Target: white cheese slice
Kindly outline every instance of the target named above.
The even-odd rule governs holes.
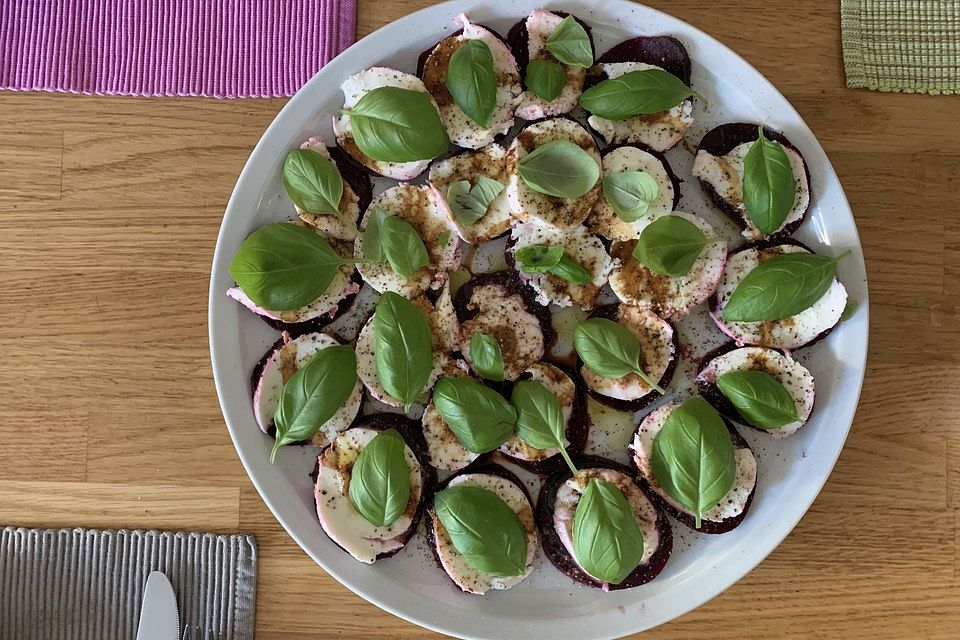
[[[523,92],[516,110],[516,115],[526,120],[535,120],[546,117],[566,114],[574,108],[581,93],[586,75],[586,70],[581,67],[562,65],[566,75],[565,83],[559,95],[551,101],[545,101],[529,89]],[[543,59],[559,62],[547,49],[546,42],[563,19],[557,14],[538,9],[530,13],[526,20],[528,36],[528,61]]]
[[[318,230],[324,236],[346,241],[354,241],[357,235],[357,228],[356,223],[360,213],[358,197],[348,182],[343,180],[343,191],[339,205],[340,219],[331,215],[309,213],[295,205],[298,216],[306,223]],[[301,144],[299,148],[314,151],[328,160],[332,160],[323,139],[316,137],[311,137]]]
[[[561,405],[565,431],[569,424],[573,411],[576,394],[576,386],[569,376],[556,366],[544,362],[540,362],[532,365],[526,372],[530,375],[530,379],[541,383],[552,393],[556,396]],[[527,461],[536,462],[550,458],[560,453],[558,448],[539,449],[524,442],[518,435],[514,434],[498,450],[505,455]],[[564,445],[568,446],[569,442],[564,438]]]

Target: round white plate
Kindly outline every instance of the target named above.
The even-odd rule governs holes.
[[[671,34],[684,42],[693,61],[693,85],[709,102],[695,102],[696,124],[686,138],[692,144],[717,123],[741,120],[761,122],[784,132],[806,157],[812,177],[813,203],[809,218],[796,237],[831,255],[850,247],[854,254],[840,262],[839,275],[860,310],[822,342],[796,355],[817,377],[817,405],[811,422],[787,441],[777,441],[743,428],[760,461],[758,489],[750,512],[741,527],[723,536],[695,535],[675,522],[676,546],[664,572],[651,583],[635,589],[607,593],[578,585],[554,569],[541,554],[532,576],[514,589],[481,597],[461,594],[435,564],[420,535],[397,557],[368,566],[358,563],[332,543],[318,526],[309,477],[316,451],[286,446],[276,465],[268,464],[269,439],[259,431],[251,410],[250,371],[277,334],[224,294],[231,283],[228,264],[245,236],[264,223],[287,218],[294,212],[281,187],[280,172],[283,156],[308,136],[320,134],[333,143],[329,117],[342,105],[339,84],[350,74],[380,63],[414,73],[418,54],[457,29],[453,18],[461,12],[505,34],[511,25],[542,4],[542,0],[483,1],[456,0],[422,10],[387,26],[358,42],[319,72],[283,108],[251,154],[226,209],[213,261],[209,306],[209,334],[214,377],[228,429],[249,476],[271,510],[293,538],[321,567],[357,594],[384,609],[420,625],[462,638],[614,638],[649,628],[680,615],[718,594],[752,569],[789,533],[815,498],[838,457],[855,412],[864,372],[867,342],[867,289],[861,248],[854,221],[837,176],[813,134],[783,96],[749,64],[710,36],[666,14],[623,0],[556,2],[546,7],[573,13],[592,25],[597,55],[625,38],[640,35]],[[598,411],[590,404],[597,423],[591,438],[593,449],[623,458],[632,425],[629,415]],[[708,205],[690,174],[691,152],[681,146],[667,154],[678,175],[685,179],[680,209],[701,213],[735,237],[733,229]],[[684,322],[680,335],[718,335],[700,315]],[[694,356],[713,345],[693,338]],[[682,390],[690,365],[676,374]]]

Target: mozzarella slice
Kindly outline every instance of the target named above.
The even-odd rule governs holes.
[[[540,362],[532,365],[525,373],[529,374],[531,379],[541,383],[552,393],[556,396],[562,408],[565,432],[568,427],[572,415],[576,392],[576,385],[562,370],[548,363]],[[510,457],[533,462],[544,460],[560,453],[559,448],[538,449],[524,442],[518,435],[514,435],[498,448],[500,452]],[[564,438],[564,446],[570,445],[568,441]]]
[[[617,263],[607,252],[601,240],[596,236],[589,234],[584,226],[580,225],[566,232],[534,221],[514,225],[511,234],[513,244],[509,251],[513,254],[524,247],[532,245],[563,246],[565,255],[585,268],[592,275],[592,282],[584,285],[574,284],[550,273],[538,274],[528,274],[522,271],[521,264],[517,261],[516,266],[521,278],[535,290],[537,300],[541,305],[555,304],[561,307],[576,305],[585,310],[593,309],[602,288]]]
[[[666,319],[677,320],[685,316],[695,307],[708,299],[713,293],[722,274],[727,254],[726,241],[722,240],[704,247],[690,271],[684,276],[671,277],[654,273],[632,255],[638,240],[616,241],[611,246],[611,255],[621,265],[612,272],[609,279],[612,290],[623,303],[651,310]],[[702,218],[694,214],[676,212],[672,215],[687,219],[701,229],[708,238],[716,236],[716,231]],[[643,227],[652,222],[653,218],[644,218]]]
[[[420,175],[429,165],[430,159],[399,163],[378,161],[367,156],[357,146],[352,130],[349,113],[333,117],[333,128],[338,144],[347,154],[372,171],[381,175],[399,180],[410,180]],[[429,94],[422,81],[416,76],[385,67],[373,67],[347,78],[341,86],[344,96],[343,109],[349,110],[365,95],[376,88],[390,86]],[[431,96],[433,107],[439,109]]]
[[[757,228],[747,212],[743,199],[743,176],[745,156],[754,142],[746,142],[735,147],[724,156],[715,156],[700,149],[695,157],[692,173],[695,177],[709,184],[724,201],[739,211],[743,222],[746,226],[741,235],[750,240],[757,240],[768,237]],[[796,199],[784,222],[775,233],[785,227],[802,219],[809,206],[810,200],[810,191],[803,159],[795,150],[785,145],[781,145],[789,160],[796,185]]]
[[[591,190],[578,198],[566,199],[547,195],[531,189],[519,176],[517,169],[520,160],[540,146],[555,140],[565,140],[581,146],[600,166],[601,158],[592,135],[578,123],[565,118],[557,118],[531,124],[518,133],[510,148],[508,157],[510,176],[506,191],[510,210],[515,217],[525,222],[536,220],[563,230],[571,229],[581,224],[587,217],[601,193],[601,180],[597,182]]]
[[[435,197],[446,203],[448,190],[452,184],[466,179],[473,187],[481,175],[497,181],[506,186],[509,180],[509,170],[507,150],[499,144],[494,143],[474,152],[466,152],[436,161],[430,167],[429,182],[435,193]],[[449,221],[456,229],[459,236],[465,241],[472,244],[479,244],[493,239],[507,232],[514,220],[510,213],[506,190],[504,188],[488,206],[485,215],[471,225],[461,223],[447,204],[445,210],[449,216]]]
[[[476,149],[493,142],[496,136],[506,134],[514,122],[513,113],[517,105],[521,91],[521,81],[516,61],[508,46],[495,34],[485,28],[470,22],[465,14],[460,14],[455,20],[464,26],[460,33],[442,40],[429,55],[423,67],[423,82],[438,104],[442,120],[449,137],[454,144],[465,148]],[[451,57],[468,40],[478,40],[487,44],[491,52],[496,83],[496,105],[488,127],[483,127],[468,117],[454,101],[446,86],[446,78]]]
[[[436,513],[431,510],[431,515],[435,538],[435,551],[442,567],[454,582],[465,592],[481,595],[492,589],[497,590],[508,589],[518,584],[532,572],[534,559],[538,549],[538,541],[532,506],[522,488],[506,478],[492,474],[477,473],[457,476],[450,480],[448,487],[461,486],[476,486],[495,492],[516,513],[527,534],[527,556],[524,574],[517,576],[495,576],[475,569],[455,548],[445,528]]]
[[[370,212],[374,206],[378,206],[410,223],[424,242],[430,263],[407,278],[394,272],[386,262],[378,264],[357,264],[362,279],[378,292],[393,291],[410,299],[430,288],[439,288],[446,279],[446,271],[455,269],[459,266],[461,257],[458,238],[450,221],[445,202],[436,196],[435,192],[426,186],[418,186],[402,183],[384,191],[374,198],[360,224],[361,230],[366,228]],[[362,235],[358,237],[354,245],[354,257],[361,261],[364,257]]]
[[[253,398],[254,415],[263,433],[268,433],[274,425],[274,416],[278,407],[283,386],[313,355],[326,348],[340,344],[337,340],[324,333],[317,332],[304,334],[292,339],[285,333],[283,346],[272,349],[264,358],[258,379],[254,387]],[[335,436],[349,427],[356,417],[361,407],[364,386],[358,380],[348,399],[318,431],[313,437],[311,442],[315,446],[323,447],[330,443]]]
[[[641,143],[657,151],[662,152],[669,150],[682,140],[686,132],[694,122],[692,115],[692,100],[686,99],[678,105],[664,112],[641,115],[618,121],[610,120],[591,115],[588,119],[588,124],[595,130],[610,144],[625,142],[634,143]],[[592,71],[604,75],[611,80],[630,72],[651,69],[660,69],[660,67],[640,62],[618,62],[597,65]]]
[[[331,215],[323,214],[319,215],[305,211],[294,205],[300,219],[314,228],[324,236],[346,241],[353,241],[357,236],[356,222],[359,217],[359,198],[347,181],[343,179],[343,191],[339,206],[341,219]],[[333,161],[322,138],[312,137],[301,144],[300,148],[314,151],[328,160]]]
[[[566,80],[560,94],[553,101],[545,101],[530,90],[522,92],[516,111],[516,115],[526,120],[535,120],[546,117],[566,114],[574,108],[581,93],[586,75],[586,70],[580,67],[562,65],[566,74]],[[528,61],[543,59],[560,63],[547,49],[546,42],[563,19],[560,15],[544,10],[533,10],[525,21],[528,35]]]
[[[629,172],[646,172],[656,181],[658,188],[657,196],[650,204],[644,217],[634,222],[625,222],[617,215],[604,196],[599,197],[585,223],[591,232],[611,240],[629,240],[638,238],[643,227],[654,218],[671,212],[674,208],[675,196],[675,187],[669,169],[661,159],[645,150],[632,146],[621,146],[604,153],[602,161],[602,176],[606,177],[614,173]]]
[[[422,495],[421,467],[411,448],[405,445],[404,451],[410,474],[410,498],[405,512],[391,524],[383,527],[373,525],[355,510],[349,499],[349,490],[352,468],[361,451],[380,432],[373,429],[357,427],[338,435],[331,445],[320,454],[315,494],[318,517],[322,528],[332,540],[359,561],[369,564],[374,562],[380,554],[390,553],[404,547]]]
[[[703,521],[720,522],[740,515],[746,509],[756,485],[757,475],[757,462],[751,450],[747,447],[735,447],[735,477],[733,485],[726,495],[714,506],[707,510],[702,516]],[[651,458],[654,439],[674,410],[681,405],[676,402],[670,402],[654,410],[642,421],[632,442],[632,455],[639,472],[647,481],[652,489],[668,503],[679,511],[693,515],[690,511],[667,494],[657,482],[652,469]]]
[[[716,305],[710,312],[718,328],[741,345],[747,344],[789,350],[801,347],[811,342],[838,323],[847,299],[847,294],[843,285],[835,279],[825,294],[813,305],[798,314],[778,321],[756,322],[727,322],[722,319],[723,310],[737,285],[747,274],[764,261],[778,254],[810,251],[802,247],[790,244],[782,244],[767,248],[749,248],[730,254],[716,290]]]

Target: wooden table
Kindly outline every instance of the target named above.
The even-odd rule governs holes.
[[[0,524],[252,531],[260,545],[257,632],[258,640],[437,637],[367,604],[320,570],[279,527],[245,475],[225,430],[212,383],[206,335],[208,271],[221,214],[247,155],[284,101],[166,100],[4,93],[0,99],[0,347],[6,356],[0,370]],[[751,574],[710,603],[643,638],[709,639],[728,638],[957,638],[960,619],[956,526],[960,494],[960,339],[956,298],[960,288],[960,99],[846,90],[841,65],[838,2],[818,0],[747,0],[725,6],[712,0],[650,2],[722,39],[775,83],[806,119],[834,162],[857,218],[868,262],[872,318],[869,369],[858,416],[840,460],[820,497],[790,537]],[[361,35],[426,4],[425,0],[360,1]]]

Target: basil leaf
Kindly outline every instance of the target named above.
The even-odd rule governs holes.
[[[470,345],[470,358],[473,369],[484,378],[494,381],[503,381],[505,376],[502,352],[498,342],[493,336],[481,332],[473,333]]]
[[[812,306],[828,291],[835,276],[837,263],[851,251],[847,250],[835,258],[820,256],[804,252],[795,252],[776,255],[764,261],[747,274],[737,285],[724,307],[722,316],[725,321],[744,322],[776,321],[793,316]]]
[[[242,243],[230,266],[230,274],[247,296],[256,304],[265,309],[280,311],[298,309],[316,300],[327,290],[341,266],[354,262],[338,255],[328,242],[314,231],[295,224],[281,222],[266,225],[254,231]]]
[[[730,435],[720,415],[703,398],[695,397],[688,400],[673,411],[654,439],[651,457],[653,476],[666,493],[694,513],[696,527],[700,527],[703,514],[718,503],[729,491],[733,485],[735,477],[735,455]]]
[[[438,237],[437,241],[437,245],[442,247],[446,245],[449,241],[452,235],[450,229],[444,229]]]
[[[754,370],[729,371],[718,377],[716,384],[720,390],[749,424],[762,429],[775,429],[800,420],[796,405],[790,394],[778,380],[765,371]]]
[[[683,217],[674,215],[667,215],[658,218],[643,229],[633,251],[633,256],[653,272],[662,275],[677,277],[688,274],[705,246],[717,242],[717,238],[708,238],[697,225]]]
[[[853,300],[849,300],[844,307],[840,317],[840,322],[845,321],[851,318],[855,314],[859,307],[858,301]]]
[[[421,268],[429,265],[429,257],[423,241],[416,230],[410,223],[395,215],[387,215],[382,222],[381,236],[380,240],[383,253],[391,268],[395,273],[403,277],[408,278]]]
[[[447,201],[455,217],[460,224],[467,226],[474,224],[484,216],[490,204],[504,189],[504,184],[486,176],[479,176],[476,180],[475,186],[471,187],[469,181],[463,180],[451,184],[447,193]]]
[[[579,99],[579,104],[593,115],[610,120],[618,121],[641,115],[661,113],[681,104],[684,100],[697,94],[677,77],[662,69],[655,68],[628,72],[618,77],[605,80],[583,92]]]
[[[562,255],[558,263],[549,269],[550,273],[571,283],[577,285],[583,285],[590,284],[593,280],[592,274],[584,267],[568,256]]]
[[[548,51],[561,62],[568,65],[578,67],[590,67],[593,63],[593,49],[588,35],[584,27],[571,16],[566,16],[554,30],[548,38],[545,44]]]
[[[766,236],[778,231],[785,221],[795,202],[797,186],[789,159],[779,142],[766,139],[761,125],[758,139],[751,145],[744,159],[743,192],[743,201],[752,223]]]
[[[283,164],[282,181],[284,189],[296,206],[305,211],[316,214],[328,214],[340,217],[339,205],[343,192],[343,180],[335,164],[315,151],[307,149],[297,149],[288,153]]]
[[[470,39],[458,48],[450,58],[445,81],[447,89],[457,106],[472,120],[482,127],[488,128],[496,107],[497,89],[492,53],[488,45],[480,39]]]
[[[527,537],[526,532],[516,513],[494,492],[475,485],[461,484],[450,487],[437,493],[434,499],[434,508],[438,518],[446,530],[454,547],[472,567],[482,572],[498,576],[510,576],[523,575],[526,569],[527,547]]]
[[[474,453],[485,453],[496,449],[512,435],[517,418],[515,410],[502,396],[495,391],[472,379],[447,377],[442,379],[436,384],[433,395],[433,402],[437,410],[465,448]]]
[[[422,312],[407,299],[393,292],[386,292],[380,298],[376,306],[374,318],[376,360],[378,377],[383,388],[392,396],[408,407],[421,395],[433,370],[433,356],[430,327]]]
[[[557,265],[563,257],[564,253],[564,246],[527,245],[517,250],[515,254],[515,260],[521,264],[521,270],[525,273],[545,273]]]
[[[610,584],[619,584],[637,568],[643,556],[644,546],[643,536],[629,503],[621,490],[613,484],[597,478],[590,478],[575,511],[572,534],[574,556],[582,568],[594,578]]]
[[[525,74],[524,83],[535,95],[548,102],[552,101],[560,95],[566,82],[566,72],[561,64],[550,60],[540,59],[542,60],[533,60],[528,63]]]
[[[391,215],[381,207],[377,205],[372,205],[366,215],[366,220],[364,229],[361,233],[361,242],[362,252],[365,258],[374,263],[382,263],[386,261],[381,241],[383,223],[387,217]]]
[[[348,490],[348,494],[351,504],[367,521],[376,526],[388,526],[406,511],[411,492],[410,471],[405,452],[405,442],[395,429],[391,428],[377,434],[361,451],[352,467]]]
[[[649,173],[640,171],[626,171],[611,174],[603,178],[602,185],[604,197],[619,218],[625,222],[634,222],[645,214],[649,206],[656,198],[659,192],[659,187],[656,181]]]
[[[600,176],[600,167],[596,160],[578,145],[566,140],[553,140],[542,145],[529,154],[520,159],[517,169],[519,176],[529,188],[544,194],[564,198],[577,198],[587,193],[593,188]]]
[[[350,116],[351,129],[358,148],[367,156],[374,160],[399,163],[433,159],[446,151],[450,143],[437,110],[427,93],[390,86],[382,86],[369,91],[352,108],[342,112]]]
[[[642,370],[639,363],[640,349],[638,338],[629,330],[618,323],[605,318],[592,318],[578,323],[574,331],[574,344],[577,354],[587,367],[601,377],[616,379],[635,372],[646,384],[664,395],[664,390]]]
[[[324,348],[311,357],[283,386],[274,419],[276,430],[275,443],[269,457],[271,464],[281,446],[308,439],[336,413],[349,397],[357,383],[356,358],[353,346],[339,345]]]
[[[573,474],[578,473],[565,447],[565,423],[561,404],[555,395],[543,384],[534,380],[523,380],[514,385],[511,397],[511,402],[517,412],[517,435],[528,445],[541,449],[557,448]]]

